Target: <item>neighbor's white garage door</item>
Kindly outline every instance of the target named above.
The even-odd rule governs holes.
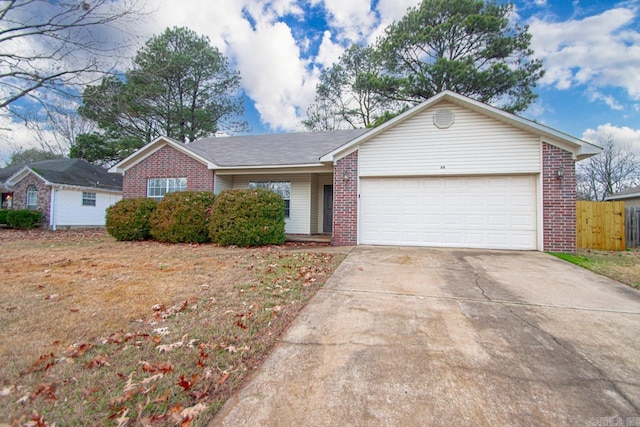
[[[536,180],[534,176],[493,176],[489,177],[420,178],[362,178],[360,182],[360,244],[401,245],[536,250]]]

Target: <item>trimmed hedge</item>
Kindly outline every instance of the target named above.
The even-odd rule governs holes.
[[[274,192],[262,189],[254,190],[228,190],[221,192],[217,197],[213,209],[209,226],[209,234],[212,241],[217,244],[225,246],[234,245],[245,247],[276,244],[275,245],[283,244],[285,240],[285,205],[283,199]]]
[[[210,241],[208,230],[208,224],[216,196],[211,192],[203,192],[186,191],[182,192],[167,193],[152,214],[150,220],[151,234],[157,241],[176,243],[205,243]]]
[[[12,210],[6,211],[6,221],[7,225],[11,228],[20,229],[33,229],[39,227],[42,220],[42,213],[38,211],[34,210],[24,209],[18,210]]]
[[[108,208],[106,214],[106,228],[108,233],[117,240],[122,241],[145,240],[150,238],[150,218],[158,204],[155,200],[146,198],[130,198],[123,199]]]
[[[2,209],[0,209],[0,224],[7,224],[7,218],[8,210]]]

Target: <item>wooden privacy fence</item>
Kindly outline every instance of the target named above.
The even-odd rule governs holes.
[[[626,219],[625,223],[626,233],[626,247],[631,248],[640,247],[640,207],[636,206],[634,207],[626,207],[625,211],[626,213]]]
[[[576,204],[577,244],[578,248],[622,251],[626,249],[625,222],[625,211],[624,202],[612,201],[614,202],[600,202],[578,201]]]

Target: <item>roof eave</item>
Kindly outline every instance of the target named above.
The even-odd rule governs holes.
[[[295,164],[273,165],[245,165],[225,166],[221,166],[217,165],[214,167],[208,169],[213,169],[222,171],[227,170],[232,170],[255,169],[266,169],[289,168],[309,168],[326,167],[328,163],[324,162],[320,162],[316,163]]]
[[[90,190],[90,192],[99,192],[118,193],[122,193],[122,189],[112,188],[98,187],[94,187],[78,185],[66,184],[61,184],[55,183],[51,185],[57,189],[66,190],[79,190],[83,191]]]
[[[617,200],[633,198],[640,198],[640,191],[635,193],[626,194],[622,195],[618,195],[614,194],[606,197],[605,198],[606,201],[611,200]]]

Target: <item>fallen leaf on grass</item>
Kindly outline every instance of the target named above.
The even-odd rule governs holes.
[[[169,328],[167,327],[160,327],[162,328],[157,328],[153,330],[153,332],[161,336],[165,336],[170,334]]]
[[[42,371],[45,371],[55,364],[55,357],[53,353],[42,355],[25,371],[20,373],[21,376],[30,373]]]
[[[105,355],[100,355],[102,356],[97,356],[97,357],[88,362],[87,362],[85,366],[89,369],[105,366],[111,366],[109,362],[109,357]]]
[[[191,407],[183,409],[180,414],[183,419],[184,420],[182,425],[184,425],[184,421],[193,420],[199,416],[203,412],[209,407],[204,403],[199,403]]]
[[[133,378],[134,372],[132,372],[129,376],[126,384],[124,388],[123,387],[123,391],[128,392],[130,392],[137,388],[138,384],[137,384],[133,382]]]
[[[129,420],[129,418],[125,416],[128,414],[129,410],[128,408],[126,409],[125,409],[120,417],[114,420],[117,422],[117,427],[122,427],[126,426]]]
[[[64,353],[67,357],[76,358],[81,356],[93,347],[93,345],[88,343],[84,343],[82,344],[75,344],[69,347],[65,353]]]
[[[152,382],[160,379],[164,377],[164,374],[162,373],[158,373],[150,377],[146,378],[141,381],[141,384],[146,385]]]
[[[14,390],[18,390],[17,389],[15,385],[11,385],[11,386],[4,387],[1,391],[0,389],[0,396],[5,397],[3,396],[7,396],[13,393]]]
[[[171,416],[171,420],[176,424],[182,427],[187,427],[191,425],[191,421],[200,415],[204,411],[209,407],[203,403],[199,403],[194,406],[188,408],[184,408],[180,405],[173,406],[170,410]]]
[[[230,377],[230,373],[228,372],[224,371],[220,374],[222,375],[216,379],[215,388],[216,392],[218,388],[218,387],[226,382],[226,380]]]
[[[246,346],[246,345],[242,347],[238,348],[232,345],[230,345],[224,349],[228,351],[231,353],[238,353],[236,352],[241,351],[243,352],[249,350],[250,347]]]
[[[142,370],[146,372],[154,373],[158,372],[167,373],[173,371],[173,365],[169,362],[157,362],[152,365],[145,361],[138,362],[142,365]]]
[[[194,374],[190,380],[185,378],[181,373],[180,378],[180,380],[176,384],[180,386],[186,391],[190,390],[193,385],[197,382],[199,378],[199,374]]]
[[[33,393],[29,397],[32,401],[38,397],[41,396],[46,400],[52,401],[56,401],[57,399],[55,395],[56,387],[55,383],[40,383],[37,387]]]
[[[185,341],[187,337],[187,334],[185,334],[180,341],[171,344],[165,345],[159,345],[155,348],[157,348],[159,352],[168,352],[181,347],[183,346]]]

